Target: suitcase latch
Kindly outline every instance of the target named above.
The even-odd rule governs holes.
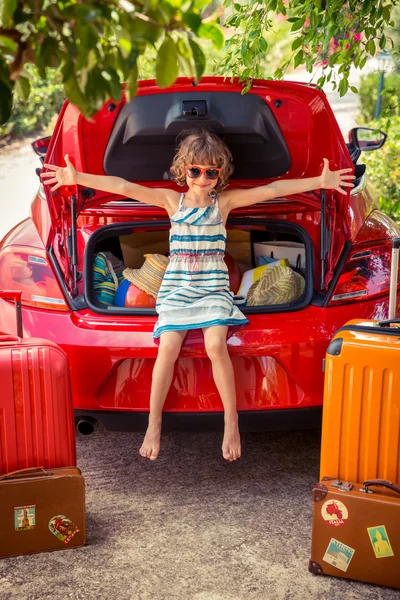
[[[347,492],[351,491],[354,486],[354,484],[350,482],[344,482],[340,480],[333,480],[330,485],[330,487],[332,487],[341,490],[339,491]]]

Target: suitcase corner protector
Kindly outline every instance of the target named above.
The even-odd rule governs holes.
[[[314,503],[323,500],[326,496],[328,492],[328,488],[322,483],[320,482],[315,485],[312,492],[312,500]]]
[[[321,566],[316,562],[311,559],[309,561],[309,571],[314,574],[316,575],[320,575],[323,574],[323,570]]]

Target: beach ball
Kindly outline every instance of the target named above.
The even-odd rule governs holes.
[[[241,279],[241,273],[238,265],[231,255],[226,252],[225,255],[225,262],[228,268],[230,285],[230,289],[235,295],[240,287]]]
[[[119,286],[116,292],[114,303],[115,306],[134,308],[155,308],[156,304],[156,301],[154,297],[141,290],[129,281],[126,278]]]

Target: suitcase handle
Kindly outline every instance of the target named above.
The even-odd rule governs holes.
[[[381,327],[391,326],[389,325],[393,324],[397,324],[400,325],[400,319],[398,318],[396,319],[391,319],[382,321],[377,324]]]
[[[400,486],[393,483],[387,480],[376,479],[374,480],[368,480],[363,483],[364,488],[368,493],[368,487],[371,486],[380,486],[388,488],[400,494]]]
[[[22,317],[22,311],[21,302],[22,292],[13,290],[0,290],[0,298],[9,299],[15,299],[16,312],[17,334],[18,337],[21,338],[23,337]]]
[[[43,475],[43,474],[47,476],[50,475],[43,467],[32,467],[30,468],[26,468],[5,474],[5,475],[0,476],[0,481],[3,480],[10,478],[17,478],[22,477],[26,474],[37,475]]]
[[[397,301],[398,275],[399,262],[400,242],[400,238],[394,238],[392,241],[392,251],[391,268],[390,285],[389,304],[389,308],[388,319],[392,320],[396,317]]]
[[[0,345],[12,343],[19,343],[21,340],[21,338],[16,336],[6,335],[0,335]]]

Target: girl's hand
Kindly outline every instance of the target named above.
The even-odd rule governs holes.
[[[329,160],[324,157],[324,165],[323,170],[321,176],[321,189],[334,189],[343,194],[347,194],[347,191],[341,188],[345,187],[354,187],[354,184],[352,182],[355,178],[352,173],[353,169],[349,168],[333,171],[329,170]]]
[[[56,190],[61,186],[76,185],[77,181],[77,172],[70,160],[68,154],[64,158],[67,166],[65,168],[52,165],[48,164],[44,164],[45,168],[49,169],[49,172],[44,172],[41,176],[44,185],[57,184],[50,188],[52,192]]]

